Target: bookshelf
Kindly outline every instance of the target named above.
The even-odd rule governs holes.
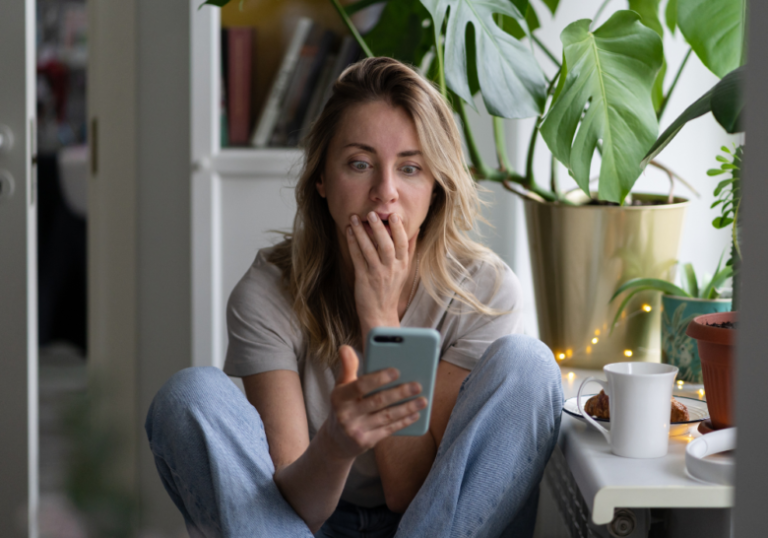
[[[222,28],[244,26],[256,28],[253,51],[254,65],[252,84],[256,121],[290,40],[294,27],[300,17],[309,17],[317,23],[341,36],[349,33],[329,0],[245,0],[241,11],[239,1],[230,2],[220,10],[220,24]]]
[[[221,10],[207,6],[198,10],[200,0],[190,0],[191,80],[191,212],[193,365],[223,366],[226,349],[226,304],[231,290],[251,264],[257,251],[276,242],[280,238],[268,230],[291,228],[295,211],[292,187],[301,169],[302,152],[295,148],[279,148],[221,147],[220,119],[221,27],[257,26],[255,46],[254,112],[257,118],[272,79],[282,58],[296,20],[302,16],[308,16],[339,31],[337,16],[328,0],[268,0],[246,1],[242,13],[237,1]]]

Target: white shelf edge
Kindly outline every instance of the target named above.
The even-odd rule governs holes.
[[[225,149],[211,157],[210,167],[215,173],[228,176],[265,177],[299,177],[303,164],[303,151],[295,148],[285,148],[250,149],[244,148],[242,149]]]

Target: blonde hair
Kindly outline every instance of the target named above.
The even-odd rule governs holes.
[[[486,247],[474,241],[469,235],[478,217],[481,204],[476,187],[464,160],[461,139],[451,108],[436,88],[411,68],[391,58],[368,58],[348,67],[334,85],[332,95],[306,138],[304,167],[296,186],[297,211],[292,232],[274,249],[269,258],[282,272],[283,280],[293,300],[293,309],[305,334],[309,355],[332,367],[338,360],[338,347],[347,344],[360,347],[360,328],[352,291],[347,282],[342,281],[336,227],[325,201],[315,189],[324,168],[328,147],[346,111],[354,105],[382,100],[406,111],[414,123],[426,162],[435,179],[435,196],[421,229],[418,243],[420,280],[428,294],[439,304],[452,296],[473,311],[492,316],[503,313],[485,306],[471,293],[460,287],[461,280],[470,277],[466,267],[473,261],[481,260],[491,264],[497,272],[494,294],[500,285],[500,259]]]

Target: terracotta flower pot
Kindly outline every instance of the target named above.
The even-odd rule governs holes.
[[[715,327],[710,325],[728,322],[736,323],[738,316],[738,312],[724,312],[697,316],[688,326],[686,334],[697,341],[698,349],[701,362],[706,398],[712,424],[715,429],[719,429],[733,426],[733,396],[734,350],[737,334],[735,329]]]

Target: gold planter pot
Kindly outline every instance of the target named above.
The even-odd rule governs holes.
[[[685,199],[675,198],[675,204],[639,206],[572,206],[542,203],[528,199],[524,200],[540,337],[553,351],[560,364],[581,368],[598,369],[609,363],[630,360],[660,362],[660,297],[658,292],[647,291],[637,294],[628,305],[612,333],[611,324],[623,297],[609,304],[609,299],[620,285],[633,278],[670,278],[677,259],[684,218],[688,203]],[[633,198],[644,200],[665,200],[664,196],[635,194]]]

